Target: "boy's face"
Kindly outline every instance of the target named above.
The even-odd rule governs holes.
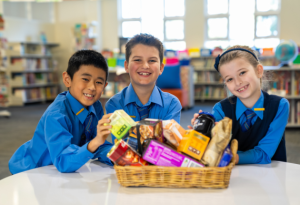
[[[160,63],[159,52],[157,48],[153,46],[149,46],[141,44],[137,44],[132,48],[130,57],[129,58],[129,62],[125,61],[125,69],[127,73],[129,73],[131,80],[132,85],[135,86],[154,86],[158,77],[158,76],[162,74],[164,68],[164,64]]]
[[[99,100],[102,93],[107,84],[106,79],[106,75],[105,71],[99,68],[97,68],[92,65],[81,65],[78,71],[74,73],[72,81],[71,79],[67,72],[63,72],[63,79],[65,86],[69,88],[69,91],[75,99],[77,99],[83,106],[87,107],[94,104],[97,100]]]

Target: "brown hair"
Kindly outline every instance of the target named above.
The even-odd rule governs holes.
[[[125,55],[127,63],[129,60],[129,58],[131,54],[132,49],[135,45],[140,44],[146,45],[149,46],[153,46],[158,49],[159,53],[160,63],[164,62],[163,61],[163,53],[164,51],[162,42],[160,40],[149,34],[140,34],[136,35],[127,42],[126,47],[126,55]]]

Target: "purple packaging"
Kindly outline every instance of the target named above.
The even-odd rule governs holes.
[[[222,156],[219,164],[218,167],[223,167],[227,166],[230,162],[233,156],[229,146],[229,144],[225,149]]]
[[[143,153],[142,158],[146,161],[150,162],[150,163],[158,166],[175,167],[205,167],[202,164],[188,157],[173,150],[172,149],[156,140],[151,140],[145,149]]]

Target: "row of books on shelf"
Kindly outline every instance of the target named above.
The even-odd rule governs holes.
[[[24,43],[9,43],[8,49],[9,49],[11,55],[51,55],[51,51],[47,45],[40,44],[36,44],[32,43],[33,44],[28,43],[22,44]]]
[[[46,88],[41,88],[23,89],[18,89],[14,90],[14,96],[22,99],[24,103],[32,101],[45,100],[53,100],[58,94],[59,88],[57,87],[44,87]]]
[[[206,99],[213,98],[211,99],[218,98],[225,98],[226,96],[226,92],[224,88],[223,87],[209,86],[200,86],[195,88],[195,96],[196,98],[200,98],[202,97]]]
[[[43,85],[49,83],[57,83],[58,81],[58,77],[56,73],[27,73],[23,74],[16,74],[11,82],[11,85],[15,86],[30,85]]]
[[[222,78],[219,73],[215,72],[203,71],[199,72],[194,72],[193,74],[194,82],[217,82],[221,83],[223,82]]]
[[[295,124],[296,124],[300,125],[300,101],[297,101],[296,104],[296,111],[295,120]]]
[[[36,58],[32,59],[26,58],[11,58],[11,62],[10,62],[12,66],[16,67],[21,70],[27,71],[46,70],[54,70],[55,68],[56,63],[53,59],[41,58]]]
[[[103,94],[107,97],[111,97],[115,94],[119,92],[124,89],[124,88],[128,86],[128,83],[126,82],[108,82],[108,84],[105,89]]]

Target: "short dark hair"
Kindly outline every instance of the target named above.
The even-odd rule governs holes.
[[[127,63],[131,54],[132,49],[135,45],[140,44],[146,45],[149,46],[153,46],[158,49],[159,53],[160,63],[164,62],[163,61],[163,53],[164,51],[162,42],[157,38],[149,34],[142,34],[142,33],[136,35],[127,42],[126,47],[126,59]]]
[[[73,54],[69,60],[68,65],[67,72],[71,79],[72,80],[75,73],[79,70],[81,65],[92,65],[97,68],[102,69],[106,74],[106,82],[108,78],[108,66],[106,61],[104,57],[100,53],[93,50],[79,50]]]

